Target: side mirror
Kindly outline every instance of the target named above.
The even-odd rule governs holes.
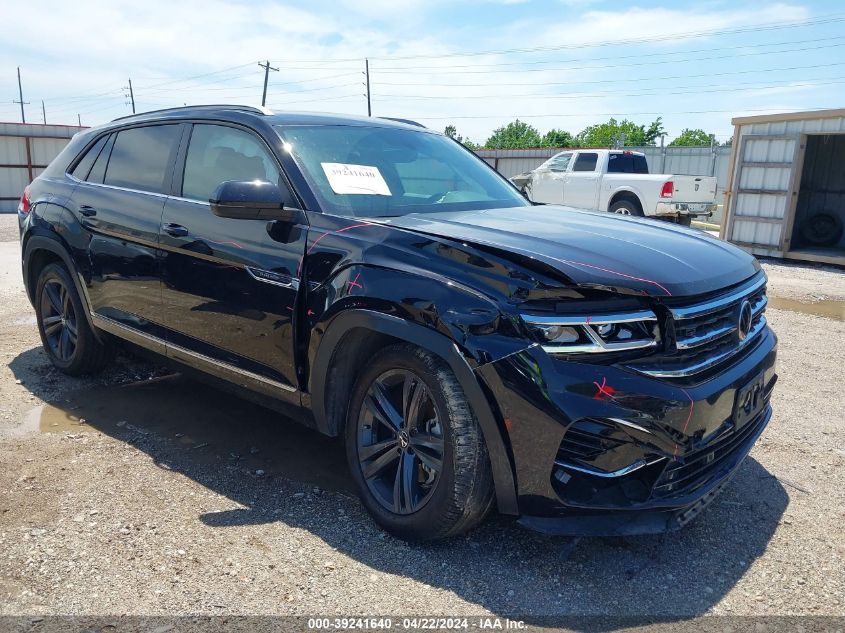
[[[212,211],[216,216],[233,219],[246,219],[275,220],[294,223],[304,221],[304,214],[300,209],[285,207],[286,201],[281,189],[275,184],[269,182],[256,180],[254,181],[226,181],[220,184],[214,192],[209,202]]]

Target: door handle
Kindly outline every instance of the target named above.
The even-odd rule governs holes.
[[[164,223],[163,228],[164,232],[174,237],[180,237],[187,236],[189,232],[187,228],[181,225],[173,223]]]
[[[90,217],[95,216],[97,212],[95,208],[89,205],[82,205],[79,207],[79,211],[83,216]]]

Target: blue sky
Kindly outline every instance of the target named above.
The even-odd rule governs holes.
[[[731,134],[730,117],[750,113],[845,107],[845,4],[833,0],[773,3],[712,0],[688,2],[573,0],[468,0],[458,3],[441,0],[316,0],[296,2],[222,0],[144,1],[44,0],[4,6],[3,16],[15,29],[5,31],[0,42],[0,121],[18,121],[16,66],[21,65],[28,122],[42,122],[41,99],[45,102],[47,122],[97,124],[130,112],[123,90],[131,76],[139,111],[189,103],[260,103],[263,72],[256,61],[267,58],[281,71],[271,73],[267,104],[274,109],[311,110],[366,114],[362,60],[369,56],[374,115],[414,118],[438,130],[451,123],[472,140],[483,141],[493,129],[518,116],[540,129],[561,128],[574,132],[613,116],[646,123],[661,115],[670,139],[686,127],[700,127],[724,140]]]

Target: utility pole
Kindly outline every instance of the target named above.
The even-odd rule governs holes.
[[[82,115],[78,114],[78,126],[81,127],[81,116]]]
[[[124,93],[130,100],[131,105],[132,109],[132,113],[135,114],[136,112],[134,96],[134,93],[132,85],[131,78],[128,78],[128,87],[124,87],[123,90],[128,90],[128,94]]]
[[[43,123],[46,125],[46,112],[44,102],[45,101],[41,100],[42,110]]]
[[[366,90],[368,116],[371,117],[371,102],[370,83],[369,68],[368,59],[365,59]]]
[[[20,70],[20,67],[17,67],[17,76],[19,88],[19,100],[17,101],[13,100],[13,103],[17,103],[20,104],[22,123],[26,123],[25,116],[24,105],[30,102],[23,102],[22,89]]]
[[[269,60],[267,60],[265,64],[260,62],[257,64],[265,70],[263,89],[262,99],[261,104],[263,108],[266,104],[266,99],[268,83],[269,75],[270,70],[278,72],[280,68],[275,68],[270,66]]]

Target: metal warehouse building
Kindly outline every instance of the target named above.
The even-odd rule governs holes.
[[[0,212],[14,212],[17,208],[18,202],[26,185],[39,175],[76,133],[85,128],[74,126],[8,123],[0,123]]]
[[[720,236],[754,254],[845,265],[845,113],[845,109],[835,109],[733,118],[734,134],[725,201],[727,215]]]

